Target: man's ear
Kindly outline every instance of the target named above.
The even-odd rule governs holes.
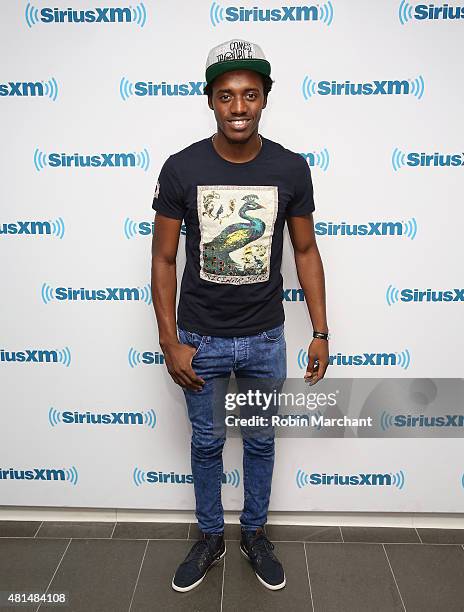
[[[215,110],[213,108],[212,101],[212,97],[210,96],[208,96],[208,105],[211,110]]]
[[[262,109],[266,108],[267,104],[267,95],[266,97],[265,95],[263,104]]]

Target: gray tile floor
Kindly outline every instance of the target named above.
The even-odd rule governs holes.
[[[0,606],[0,612],[24,609],[76,612],[143,612],[147,611],[232,612],[314,611],[319,612],[384,612],[396,611],[421,612],[464,612],[464,530],[317,526],[266,526],[268,537],[275,542],[275,551],[286,569],[287,585],[282,591],[270,592],[258,582],[248,563],[239,552],[239,525],[226,525],[227,553],[223,561],[211,570],[201,585],[190,593],[175,593],[170,586],[173,573],[198,535],[197,525],[164,523],[50,522],[0,521],[0,592],[27,591],[54,593],[66,592],[69,598],[67,607],[57,607],[44,604],[25,607]]]

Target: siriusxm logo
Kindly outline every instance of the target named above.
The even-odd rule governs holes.
[[[71,363],[71,353],[69,347],[65,347],[61,350],[57,349],[26,349],[18,351],[9,351],[5,349],[0,349],[0,363],[54,363],[64,365],[65,367],[69,367]]]
[[[308,473],[303,470],[298,469],[296,473],[296,486],[300,488],[310,485],[335,486],[393,486],[403,490],[405,482],[405,475],[403,469],[395,473],[368,473],[346,474]]]
[[[406,166],[411,167],[457,167],[464,166],[464,153],[459,153],[443,154],[436,152],[432,154],[421,152],[413,152],[405,153],[396,147],[392,154],[391,161],[393,169],[397,171],[402,167]]]
[[[123,229],[124,235],[126,239],[130,239],[139,236],[152,236],[154,233],[154,221],[149,221],[137,222],[133,220],[128,217],[124,220]],[[186,236],[186,227],[184,223],[182,223],[180,231],[181,235]],[[0,234],[1,232],[1,225],[0,227]]]
[[[282,301],[291,302],[300,301],[300,302],[305,300],[304,293],[302,289],[283,289],[282,294]]]
[[[38,9],[28,2],[25,9],[25,19],[29,28],[39,23],[50,24],[77,23],[133,23],[141,27],[145,26],[147,19],[147,12],[143,1],[134,7],[97,7],[90,9],[74,9],[70,8],[64,9],[45,7]]]
[[[396,427],[401,428],[427,428],[431,427],[435,428],[450,427],[464,427],[464,416],[463,414],[428,416],[423,414],[417,415],[406,414],[393,415],[383,410],[381,417],[381,427],[384,431],[390,428]]]
[[[201,81],[192,81],[181,83],[168,83],[164,81],[157,83],[150,81],[139,81],[134,83],[130,81],[125,77],[122,76],[119,87],[119,91],[121,98],[125,101],[132,96],[144,97],[147,96],[185,96],[202,95],[207,82]]]
[[[344,354],[340,353],[329,355],[329,365],[336,366],[377,366],[400,367],[404,369],[409,369],[411,361],[411,355],[408,349],[397,353],[373,353],[351,354]],[[308,365],[308,355],[307,350],[300,349],[297,356],[297,362],[300,369],[306,369]]]
[[[300,154],[306,161],[310,167],[318,167],[325,172],[328,168],[330,160],[329,151],[325,148],[319,152],[301,153]]]
[[[405,0],[402,0],[399,5],[398,14],[400,22],[403,25],[411,20],[416,20],[420,21],[427,20],[459,20],[464,19],[464,6],[451,6],[446,3],[441,5],[437,5],[432,3],[426,4],[419,4],[414,6]]]
[[[165,360],[163,354],[159,352],[146,351],[142,352],[138,351],[131,346],[128,353],[128,362],[130,367],[134,368],[140,365],[163,365]]]
[[[11,467],[8,469],[4,469],[0,468],[0,480],[30,480],[53,481],[57,481],[57,480],[70,482],[70,484],[77,485],[78,479],[78,474],[77,470],[73,465],[69,468],[46,468],[18,469]]]
[[[146,148],[140,152],[118,153],[101,153],[93,155],[82,155],[78,153],[71,154],[59,153],[45,153],[36,148],[34,152],[33,160],[35,168],[38,172],[46,167],[53,168],[88,168],[123,167],[140,168],[146,172],[150,164],[150,157]]]
[[[53,221],[27,221],[19,220],[16,222],[0,224],[0,235],[19,235],[23,236],[28,235],[49,235],[57,237],[61,239],[64,237],[65,227],[63,219],[60,217]]]
[[[58,94],[58,85],[55,78],[52,78],[47,81],[25,82],[16,82],[0,83],[0,97],[10,96],[23,97],[47,97],[54,101],[56,101]]]
[[[87,289],[83,288],[75,289],[71,287],[58,287],[54,288],[44,282],[41,289],[42,301],[46,304],[53,300],[64,301],[142,301],[149,305],[152,303],[151,290],[149,283],[142,287],[108,287],[100,289]]]
[[[140,486],[144,484],[193,484],[193,474],[181,474],[173,472],[155,471],[148,471],[146,472],[135,466],[132,476],[135,486]],[[231,471],[224,471],[222,475],[222,483],[237,488],[240,483],[240,475],[239,470],[235,469]]]
[[[317,95],[350,96],[403,95],[411,95],[419,99],[423,96],[425,88],[424,79],[420,76],[414,79],[398,80],[378,80],[354,83],[348,80],[342,82],[334,81],[316,81],[305,75],[302,85],[302,93],[305,100],[308,100]]]
[[[59,411],[52,407],[49,409],[48,418],[49,424],[54,427],[60,424],[87,425],[145,425],[154,430],[156,423],[156,414],[153,409],[139,412],[116,412],[104,413],[69,411]]]
[[[398,302],[464,302],[464,289],[460,288],[456,288],[445,290],[433,290],[429,288],[424,290],[413,288],[404,288],[400,290],[392,285],[388,285],[386,292],[386,300],[388,305],[390,306]]]
[[[414,240],[417,233],[417,223],[415,217],[405,221],[370,221],[366,223],[356,224],[351,224],[344,221],[337,223],[321,221],[315,223],[315,232],[317,236],[391,236],[396,236],[405,237]]]
[[[214,28],[223,21],[230,22],[286,22],[319,21],[328,26],[332,24],[334,13],[332,2],[329,0],[324,3],[316,5],[284,6],[273,8],[261,8],[255,7],[249,8],[233,6],[222,7],[218,2],[213,1],[210,8],[210,20]]]

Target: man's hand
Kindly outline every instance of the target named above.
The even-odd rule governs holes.
[[[162,347],[168,371],[175,383],[184,388],[195,391],[200,391],[205,383],[203,379],[197,376],[192,367],[192,360],[196,350],[194,346],[177,342]]]
[[[326,340],[314,338],[308,348],[308,364],[306,372],[304,376],[305,381],[311,385],[315,384],[324,377],[329,361],[328,341]]]

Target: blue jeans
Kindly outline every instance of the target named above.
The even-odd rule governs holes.
[[[180,342],[193,345],[197,350],[192,359],[192,366],[197,375],[206,380],[203,389],[198,392],[184,389],[189,417],[192,425],[191,452],[191,463],[196,501],[196,515],[199,527],[203,533],[221,533],[224,528],[223,506],[221,500],[221,489],[223,473],[222,454],[225,438],[213,431],[213,390],[216,379],[228,380],[233,370],[238,383],[240,378],[262,378],[285,379],[287,369],[284,324],[253,336],[231,337],[204,336],[178,328]],[[244,505],[240,520],[243,529],[256,529],[266,524],[274,462],[274,431],[272,427],[266,429],[267,435],[243,437],[243,459]]]

